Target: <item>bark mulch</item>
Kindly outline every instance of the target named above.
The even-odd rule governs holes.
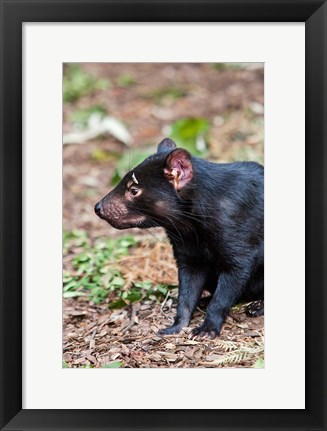
[[[70,367],[93,366],[91,367],[117,366],[130,368],[159,367],[170,368],[209,367],[248,367],[253,365],[258,358],[263,357],[263,345],[264,323],[263,316],[252,318],[246,316],[243,305],[238,306],[230,311],[220,336],[213,341],[206,338],[193,340],[189,338],[191,330],[204,320],[206,296],[203,298],[191,322],[191,326],[183,330],[180,334],[162,337],[157,335],[159,329],[171,324],[176,313],[177,297],[177,289],[171,289],[165,297],[156,301],[145,298],[142,302],[132,304],[122,309],[109,310],[110,297],[101,305],[92,304],[83,297],[76,299],[65,299],[63,307],[63,318],[64,322],[63,343],[64,361]],[[134,248],[129,256],[125,257],[116,265],[121,271],[126,279],[125,290],[138,281],[151,280],[154,284],[159,282],[173,285],[177,284],[176,267],[173,260],[171,246],[166,242],[155,242],[145,239],[139,246]]]

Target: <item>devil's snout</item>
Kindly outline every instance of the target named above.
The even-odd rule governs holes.
[[[97,203],[96,204],[94,208],[95,213],[101,218],[103,215],[103,213],[101,201]]]

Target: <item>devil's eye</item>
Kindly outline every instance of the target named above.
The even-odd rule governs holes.
[[[135,196],[139,193],[139,189],[135,187],[131,187],[130,190],[129,190],[132,195]]]

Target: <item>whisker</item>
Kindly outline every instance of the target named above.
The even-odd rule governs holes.
[[[197,239],[197,243],[199,247],[199,239],[196,230],[193,225],[187,222],[184,218],[178,217],[171,215],[177,222],[181,222],[182,224],[187,226],[189,230],[193,231]]]
[[[140,225],[143,229],[147,231],[147,233],[151,235],[157,242],[163,244],[161,240],[152,232],[144,225],[144,222],[141,222]]]

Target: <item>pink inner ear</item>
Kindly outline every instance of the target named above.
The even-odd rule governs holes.
[[[193,172],[191,158],[190,154],[186,151],[182,149],[178,149],[169,154],[167,161],[168,170],[166,167],[165,172],[169,178],[173,183],[175,188],[178,190],[182,189],[193,177]]]

